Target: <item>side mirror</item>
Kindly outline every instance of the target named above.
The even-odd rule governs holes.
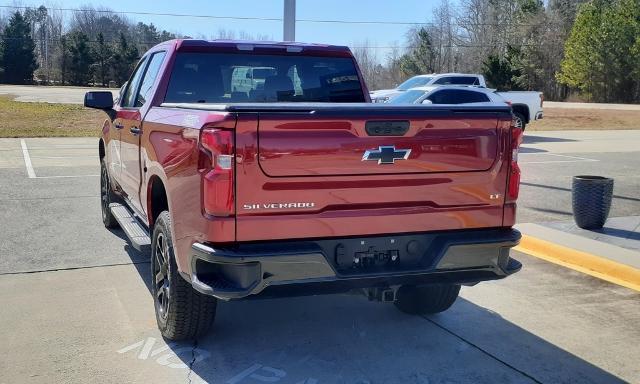
[[[90,91],[85,94],[84,103],[85,107],[103,110],[105,111],[113,109],[113,94],[109,91]]]
[[[84,106],[90,108],[98,109],[104,111],[109,117],[113,121],[115,118],[116,113],[112,106],[114,106],[113,95],[110,91],[90,91],[85,94],[84,102]]]
[[[421,103],[422,104],[433,104],[433,102],[432,101],[428,99],[424,99]]]

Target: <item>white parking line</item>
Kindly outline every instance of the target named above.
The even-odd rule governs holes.
[[[31,156],[32,158],[37,159],[72,159],[89,158],[93,158],[97,160],[98,156],[92,155],[90,156]]]
[[[94,177],[99,177],[99,175],[68,175],[46,176],[37,176],[33,167],[30,154],[28,148],[24,139],[21,139],[20,143],[21,143],[22,152],[25,165],[27,172],[28,178],[33,179],[43,179],[66,178],[71,178]],[[96,157],[94,156],[70,156],[72,157],[58,156],[59,157],[53,156],[48,157],[46,156],[34,156],[34,158],[56,159],[71,158],[81,158]]]
[[[95,145],[79,145],[71,144],[69,145],[54,145],[43,147],[33,147],[30,149],[35,150],[43,150],[58,149],[56,148],[63,149],[95,149]]]
[[[28,150],[26,143],[24,139],[21,139],[21,144],[23,156],[27,173],[29,178],[36,178],[36,175],[32,165]]]
[[[600,160],[573,156],[564,155],[549,153],[522,153],[518,156],[527,155],[536,155],[549,156],[553,156],[571,159],[569,160],[557,160],[535,161],[525,161],[519,163],[521,164],[538,164],[561,163],[565,163],[588,162],[597,162]]]
[[[588,161],[597,161],[599,160],[580,157],[565,155],[558,154],[548,153],[548,155],[568,158],[581,160]]]
[[[92,177],[98,177],[101,175],[58,175],[54,176],[38,176],[34,178],[40,179],[44,179],[63,178],[73,178]]]

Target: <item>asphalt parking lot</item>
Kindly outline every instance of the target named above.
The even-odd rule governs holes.
[[[556,383],[560,382],[595,383],[640,382],[640,293],[518,253],[513,255],[525,264],[522,271],[508,279],[464,288],[454,307],[443,314],[422,318],[403,315],[390,305],[366,301],[363,297],[347,295],[220,303],[214,332],[194,343],[166,343],[157,332],[148,282],[148,258],[129,247],[121,231],[107,231],[100,223],[96,139],[0,139],[0,301],[3,329],[0,333],[0,383],[99,382],[285,383]],[[582,173],[606,174],[617,179],[612,216],[640,215],[640,182],[637,170],[640,165],[640,131],[596,132],[528,133],[520,160],[523,170],[519,223],[570,219],[570,175]]]

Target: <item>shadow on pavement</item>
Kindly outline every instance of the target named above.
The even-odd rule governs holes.
[[[535,183],[523,182],[519,183],[522,185],[542,188],[555,190],[571,192],[571,188],[567,188]],[[618,199],[633,201],[640,201],[640,198],[638,198],[616,195],[614,193],[613,198]]]
[[[168,347],[184,369],[190,383],[218,383],[245,384],[261,382],[296,383],[405,383],[450,382],[492,383],[500,382],[559,383],[568,382],[591,383],[625,383],[621,379],[504,319],[500,315],[461,298],[445,313],[424,318],[400,313],[393,305],[368,301],[361,295],[331,295],[292,298],[219,302],[215,324],[207,335],[191,342],[167,342]],[[150,293],[150,263],[138,261],[146,257],[127,244],[125,248]],[[119,237],[125,236],[121,230],[111,231]]]
[[[621,379],[504,319],[500,315],[461,298],[445,313],[424,318],[402,314],[391,305],[367,301],[362,295],[333,295],[278,299],[219,302],[217,319],[211,331],[203,337],[192,342],[167,343],[170,349],[181,362],[190,383],[219,383],[244,384],[263,382],[296,383],[411,383],[444,382],[494,383],[498,382],[539,383],[543,382],[624,383]],[[150,281],[149,263],[137,263],[136,268],[145,282]]]
[[[563,142],[575,142],[579,140],[572,139],[562,138],[543,136],[532,135],[526,132],[523,139],[523,144],[535,144],[540,143]]]
[[[526,153],[530,154],[535,153],[546,153],[549,151],[545,150],[536,148],[531,148],[523,146],[519,149],[520,154],[521,153]]]
[[[151,291],[151,281],[149,267],[150,261],[149,256],[137,250],[131,246],[127,237],[123,230],[119,228],[113,229],[108,229],[111,233],[120,238],[126,242],[124,249],[127,254],[131,260],[132,264],[140,275],[142,280],[150,293]]]
[[[627,230],[623,229],[607,227],[606,226],[601,229],[597,230],[593,230],[593,232],[626,239],[635,240],[640,240],[640,232]]]
[[[573,216],[572,212],[557,210],[553,209],[549,209],[532,207],[526,207],[531,210],[545,213],[549,213],[567,216]]]
[[[495,313],[461,298],[449,312],[424,319],[402,314],[391,305],[367,302],[363,297],[333,296],[223,303],[219,307],[219,317],[213,332],[197,342],[198,353],[208,357],[192,365],[192,372],[207,382],[254,383],[258,377],[289,383],[337,382],[386,383],[460,382],[486,383],[505,382],[538,382],[620,383],[624,381],[531,333],[507,321]],[[192,364],[195,355],[182,356],[185,364]],[[253,366],[254,372],[245,375]]]

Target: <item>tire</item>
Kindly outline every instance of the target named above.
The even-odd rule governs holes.
[[[415,315],[435,314],[446,310],[453,305],[458,296],[460,289],[460,285],[450,284],[432,284],[434,285],[412,286],[401,286],[396,294],[395,306],[401,311],[408,314]]]
[[[179,274],[175,258],[171,230],[171,219],[168,211],[164,211],[158,216],[153,230],[151,254],[151,284],[157,323],[162,336],[170,340],[181,340],[192,339],[204,335],[210,328],[215,318],[216,312],[217,300],[213,297],[199,293]]]
[[[524,131],[526,126],[526,121],[525,116],[518,112],[513,112],[513,123],[515,127],[520,128]]]
[[[117,202],[117,198],[112,190],[105,158],[102,158],[101,163],[100,191],[101,203],[101,211],[103,223],[105,227],[110,229],[119,227],[119,225],[112,213],[109,207],[110,203]]]

